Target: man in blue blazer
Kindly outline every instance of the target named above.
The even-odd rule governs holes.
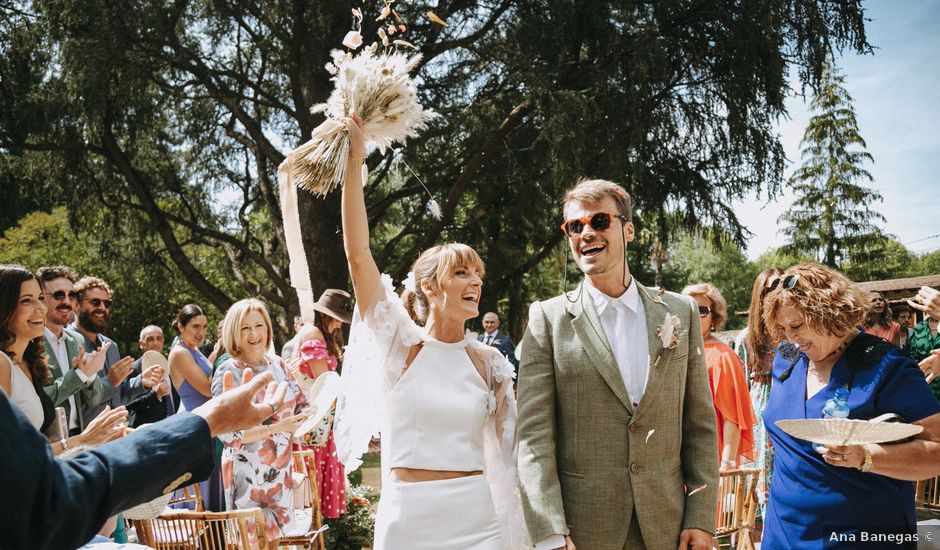
[[[181,413],[92,450],[78,453],[66,460],[55,459],[45,437],[32,426],[20,410],[0,391],[0,486],[0,548],[41,550],[77,548],[90,540],[110,516],[180,487],[206,479],[213,468],[212,436],[251,427],[267,419],[282,405],[287,383],[269,384],[271,376],[265,373],[232,390],[219,395],[193,411]],[[258,403],[253,397],[267,385],[266,397]],[[222,384],[230,388],[233,384],[230,374]]]
[[[504,334],[499,331],[500,322],[496,312],[487,312],[483,317],[483,322],[484,334],[478,337],[478,340],[499,350],[513,365],[518,371],[518,361],[515,355],[515,347],[511,339],[508,335]]]
[[[131,403],[147,396],[151,389],[159,385],[164,377],[161,367],[154,366],[140,374],[133,376],[133,358],[129,356],[122,358],[116,343],[103,334],[109,325],[113,298],[112,289],[106,282],[96,277],[86,276],[76,282],[75,287],[77,294],[77,322],[70,327],[83,336],[85,351],[100,349],[107,344],[105,364],[99,375],[102,379],[102,391],[97,403],[83,411],[83,417],[89,421],[97,416],[107,406],[114,408]]]

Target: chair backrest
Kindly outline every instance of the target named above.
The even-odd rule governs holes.
[[[201,512],[205,511],[202,498],[201,491],[198,484],[194,483],[185,487],[182,487],[176,490],[173,497],[167,506],[173,507],[174,505],[193,501],[194,505],[193,511]]]
[[[716,537],[725,536],[734,533],[747,533],[754,528],[757,503],[755,487],[760,470],[755,468],[743,468],[720,472]]]
[[[203,512],[181,511],[168,512],[153,520],[131,520],[137,532],[139,542],[156,550],[224,550],[247,549],[266,549],[268,544],[264,518],[260,508],[252,508],[223,512]]]
[[[295,489],[295,515],[303,524],[307,533],[294,536],[285,536],[281,538],[281,545],[289,544],[309,548],[314,545],[321,550],[325,549],[325,541],[322,532],[319,532],[322,527],[322,513],[317,480],[317,468],[315,455],[312,450],[293,451],[292,455],[295,475],[300,475],[305,478],[303,483]],[[317,533],[313,537],[311,533]]]
[[[936,477],[925,480],[917,481],[915,488],[915,503],[917,507],[929,509],[940,509],[940,477]]]

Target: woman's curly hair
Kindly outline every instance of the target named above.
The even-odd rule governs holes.
[[[864,322],[868,313],[869,299],[868,293],[861,289],[840,272],[824,265],[813,263],[806,263],[791,267],[784,271],[778,280],[768,282],[773,288],[765,298],[763,318],[768,330],[775,341],[781,341],[785,339],[783,327],[779,325],[778,318],[782,309],[786,307],[792,307],[799,311],[807,325],[817,333],[843,337],[853,330],[857,330]]]

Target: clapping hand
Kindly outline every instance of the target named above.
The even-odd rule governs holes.
[[[936,319],[940,319],[940,291],[928,286],[922,286],[916,295],[912,299],[907,301],[910,306]]]
[[[133,370],[133,358],[126,356],[110,367],[107,375],[109,381],[112,386],[116,387],[123,383],[126,378],[130,375]]]
[[[125,434],[125,429],[124,422],[127,420],[128,412],[125,407],[121,406],[114,409],[107,407],[96,417],[92,420],[81,434],[77,437],[80,445],[97,446],[121,437]]]
[[[158,365],[153,365],[146,369],[142,374],[141,381],[143,386],[148,389],[156,386],[163,382],[164,378],[164,370]]]
[[[158,399],[162,401],[162,399],[170,393],[169,385],[165,382],[161,382],[153,389]]]
[[[255,377],[250,369],[246,369],[243,375],[242,386],[236,387],[233,373],[229,371],[224,373],[222,382],[223,392],[192,411],[206,420],[212,436],[245,429],[255,426],[270,417],[282,407],[288,387],[286,382],[273,383],[271,373],[264,373]],[[256,400],[257,395],[263,391],[262,400]]]
[[[940,349],[934,349],[927,357],[920,361],[919,366],[926,378],[926,382],[929,383],[937,377],[940,373]]]
[[[85,375],[90,377],[95,375],[103,369],[106,359],[106,353],[112,344],[108,342],[102,345],[99,349],[89,353],[84,353],[84,348],[80,346],[78,355],[72,361],[72,368],[79,370]]]

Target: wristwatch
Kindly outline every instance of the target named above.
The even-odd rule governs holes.
[[[871,471],[873,465],[871,449],[868,444],[862,445],[864,452],[864,458],[862,464],[858,468],[861,472],[866,473]]]

